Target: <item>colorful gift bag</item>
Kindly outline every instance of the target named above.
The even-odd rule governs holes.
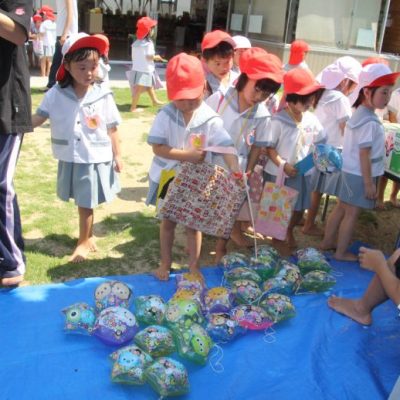
[[[249,191],[250,200],[254,203],[259,203],[262,195],[263,189],[263,170],[261,165],[256,165],[253,172],[250,175],[248,179]]]
[[[289,187],[283,185],[284,180],[283,163],[279,170],[277,178],[275,183],[271,182],[266,182],[264,187],[256,220],[255,227],[256,231],[266,236],[269,236],[281,240],[285,240],[288,226],[292,213],[293,208],[296,202],[298,195],[298,191]]]
[[[207,163],[194,164],[189,162],[184,162],[172,183],[171,183],[163,204],[159,210],[159,216],[210,235],[225,238],[229,238],[234,222],[246,195],[244,180],[234,179],[223,167]]]

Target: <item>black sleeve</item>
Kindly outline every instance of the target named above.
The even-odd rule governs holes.
[[[30,29],[30,23],[33,11],[32,7],[32,0],[4,0],[0,2],[0,13],[6,15],[16,23],[25,29],[27,39]]]

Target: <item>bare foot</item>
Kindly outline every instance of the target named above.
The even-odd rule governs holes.
[[[224,249],[216,249],[215,256],[215,264],[219,264],[221,261],[222,257],[223,257],[227,254],[227,250],[226,248]]]
[[[288,247],[292,249],[298,248],[297,247],[297,243],[295,239],[295,238],[292,233],[287,233],[287,236],[285,241]]]
[[[132,109],[132,107],[130,111],[134,113],[141,112],[145,110],[142,108],[136,108]]]
[[[252,236],[256,238],[257,239],[263,240],[265,239],[263,235],[257,232],[255,232],[252,226],[248,226],[243,232],[247,233],[247,234]]]
[[[169,280],[170,270],[170,268],[162,265],[160,265],[153,273],[154,276],[158,279],[162,281],[166,281]]]
[[[161,101],[155,101],[153,104],[153,106],[158,106],[165,105],[165,103]]]
[[[80,263],[86,260],[87,257],[90,251],[90,246],[89,241],[86,242],[78,244],[70,258],[69,261],[73,263]]]
[[[391,205],[396,208],[400,208],[400,201],[398,200],[396,199],[398,198],[392,198],[391,196],[390,201]]]
[[[18,286],[24,281],[24,277],[23,275],[19,275],[17,276],[6,278],[2,278],[0,282],[2,286],[6,286],[9,287],[14,286]]]
[[[357,255],[354,254],[349,252],[346,252],[342,254],[340,254],[336,251],[334,255],[333,256],[334,259],[340,261],[347,261],[351,262],[358,261],[358,259]]]
[[[328,299],[328,304],[331,308],[337,312],[346,316],[361,324],[366,325],[370,325],[372,322],[372,318],[370,313],[364,310],[361,305],[359,300],[347,299],[333,296]]]
[[[94,237],[90,237],[88,243],[89,241],[89,243],[90,252],[97,252],[98,250],[98,248],[95,242],[95,241]]]
[[[386,207],[383,201],[376,201],[375,206],[375,210],[380,211],[386,210]]]
[[[302,233],[306,235],[313,236],[322,236],[324,235],[324,231],[319,227],[316,225],[314,224],[309,227],[303,226],[303,228],[301,230]]]
[[[336,244],[334,243],[329,243],[321,242],[318,247],[319,250],[322,251],[336,251]]]

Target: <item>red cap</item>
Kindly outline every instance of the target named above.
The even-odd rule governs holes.
[[[106,45],[107,45],[105,50],[104,53],[107,57],[108,56],[110,45],[109,46],[109,41],[108,37],[103,34],[94,34],[93,36],[101,39],[105,41]]]
[[[41,21],[43,20],[42,16],[39,14],[34,14],[32,18],[34,22]]]
[[[64,58],[66,54],[68,54],[83,48],[92,48],[97,49],[100,55],[104,54],[107,47],[106,41],[102,38],[97,37],[94,35],[91,36],[82,32],[77,34],[69,36],[64,43],[62,47],[62,53]],[[56,77],[57,81],[64,79],[65,75],[65,69],[63,61],[57,72]]]
[[[215,30],[210,32],[209,32],[204,35],[201,45],[201,49],[202,51],[215,47],[220,43],[224,41],[225,42],[229,43],[234,49],[236,45],[232,38],[228,33],[221,30]]]
[[[302,68],[295,68],[285,73],[283,80],[284,86],[284,90],[285,94],[290,94],[307,95],[312,93],[319,89],[325,87],[319,83],[314,77],[310,71]]]
[[[42,12],[44,13],[49,12],[54,13],[54,11],[52,7],[47,5],[43,5],[38,11],[38,12]]]
[[[152,19],[148,17],[142,17],[137,21],[137,25],[136,35],[139,40],[140,40],[146,37],[149,33],[153,27],[157,25],[157,21]]]
[[[389,64],[389,62],[385,59],[381,57],[370,57],[366,59],[361,63],[362,67],[366,66],[367,65],[374,64],[378,63],[383,64],[388,66]]]
[[[305,53],[309,51],[310,51],[310,47],[307,42],[306,42],[302,40],[296,40],[291,43],[290,49],[289,64],[294,65],[300,64],[305,58]]]
[[[270,79],[278,83],[282,83],[284,74],[281,60],[276,56],[267,52],[263,48],[254,47],[244,51],[239,60],[239,67],[241,72],[246,74],[251,80]]]
[[[167,64],[166,73],[166,82],[168,98],[171,100],[187,100],[196,99],[204,92],[205,78],[203,68],[200,60],[196,57],[183,53],[179,53],[179,54],[171,58]]]
[[[48,19],[52,21],[55,21],[56,17],[52,11],[47,11],[43,13],[45,15],[46,19]]]

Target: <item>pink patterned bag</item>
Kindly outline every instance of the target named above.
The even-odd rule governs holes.
[[[246,193],[243,180],[232,178],[229,172],[219,166],[207,163],[194,164],[189,162],[182,162],[180,170],[170,185],[162,206],[159,211],[159,217],[167,219],[210,235],[228,239],[241,206],[246,196]]]
[[[256,232],[281,240],[285,240],[286,238],[287,230],[292,214],[293,209],[298,197],[298,191],[289,187],[283,185],[285,180],[282,163],[275,183],[266,181],[260,201],[260,205],[255,225]]]

